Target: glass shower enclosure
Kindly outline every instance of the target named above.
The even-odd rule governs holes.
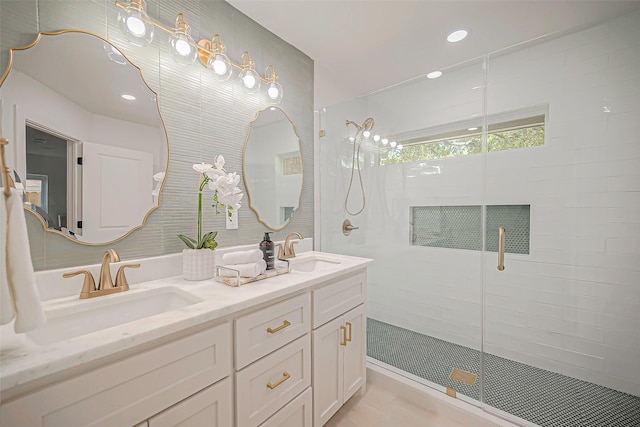
[[[439,79],[420,78],[321,110],[318,121],[325,136],[319,139],[320,250],[372,258],[368,276],[368,361],[517,422],[545,426],[640,426],[640,229],[640,73],[640,12],[576,32],[550,37],[445,69]],[[375,123],[369,134],[356,133],[357,126],[345,125],[347,119],[361,125],[369,117]],[[357,228],[347,236],[340,231],[346,218]]]

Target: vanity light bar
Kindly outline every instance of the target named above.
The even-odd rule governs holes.
[[[228,80],[231,75],[231,67],[237,68],[240,72],[239,80],[247,92],[254,93],[258,91],[262,83],[266,84],[267,99],[274,104],[280,103],[283,96],[283,88],[277,81],[277,76],[272,65],[268,65],[263,76],[254,70],[254,62],[247,51],[243,52],[240,63],[232,62],[225,54],[225,46],[222,42],[219,34],[215,34],[211,41],[203,39],[196,44],[189,34],[190,30],[182,12],[177,15],[174,28],[169,28],[148,16],[144,0],[133,0],[125,1],[115,0],[116,6],[122,9],[118,15],[119,25],[126,38],[134,44],[141,46],[151,43],[153,39],[153,28],[146,29],[148,23],[165,32],[171,36],[171,44],[176,62],[187,65],[193,63],[197,58],[204,67],[213,71],[218,80]]]

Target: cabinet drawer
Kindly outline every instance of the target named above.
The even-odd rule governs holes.
[[[353,275],[338,281],[336,283],[325,286],[313,291],[313,329],[333,319],[364,302],[366,298],[366,272],[363,270]]]
[[[257,426],[268,418],[305,389],[311,385],[311,345],[310,336],[307,334],[282,348],[236,373],[236,418],[238,427],[252,427]]]
[[[101,367],[2,405],[0,425],[7,427],[36,426],[131,426],[156,414],[230,374],[231,368],[231,328],[228,322],[209,329],[190,335]]]
[[[232,409],[233,401],[231,378],[227,378],[199,392],[148,420],[148,427],[181,427],[196,426],[219,427],[228,427],[232,426],[233,413]]]
[[[261,425],[260,427],[312,427],[312,389],[310,387],[284,407]]]
[[[236,319],[236,360],[237,370],[245,366],[305,334],[310,330],[310,294],[305,294],[289,299]]]

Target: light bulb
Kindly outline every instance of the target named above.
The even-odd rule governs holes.
[[[240,74],[239,78],[242,83],[245,90],[249,93],[255,93],[259,90],[260,86],[260,78],[255,70],[251,69],[244,69]]]
[[[118,25],[125,38],[133,44],[139,46],[146,46],[152,42],[154,35],[154,27],[147,15],[145,10],[146,4],[142,1],[137,1],[122,9],[118,13]]]
[[[381,138],[379,134],[378,136],[377,134],[373,136],[373,138],[375,142],[379,142]]]
[[[246,88],[249,89],[253,89],[256,83],[256,80],[254,76],[250,74],[246,74],[243,78],[243,82]]]
[[[398,144],[396,148],[399,150],[402,150],[403,149],[403,145],[402,144]]]
[[[227,65],[220,58],[216,58],[213,62],[213,69],[216,74],[221,75],[225,74],[227,70]]]
[[[178,63],[185,65],[191,64],[196,61],[197,54],[197,50],[194,45],[192,38],[187,34],[178,34],[171,36],[170,43],[172,49],[174,60]]]
[[[394,147],[396,147],[397,143],[396,141],[392,141],[388,144],[393,148]]]
[[[180,38],[175,44],[175,49],[178,54],[185,56],[191,53],[192,50],[190,45],[184,38]]]
[[[126,19],[127,29],[134,35],[138,37],[144,36],[146,32],[146,28],[141,18],[139,13],[133,13],[130,17]]]
[[[259,90],[260,86],[260,77],[253,67],[254,67],[254,61],[250,57],[249,53],[246,51],[241,55],[241,62],[242,70],[239,75],[239,79],[243,86],[246,92],[251,93],[255,93]]]
[[[222,81],[226,81],[231,77],[232,71],[232,67],[230,61],[226,55],[222,53],[216,53],[209,58],[208,62],[207,67],[213,70],[214,76],[217,80]]]
[[[383,138],[381,141],[383,145],[387,145],[389,142],[390,141],[386,138]]]
[[[363,133],[364,138],[369,138],[371,134],[370,131],[366,130]]]
[[[268,97],[272,103],[280,103],[283,97],[283,89],[281,85],[276,81],[272,81],[267,84],[267,93]]]

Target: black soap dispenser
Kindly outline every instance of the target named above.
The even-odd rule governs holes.
[[[263,258],[267,266],[267,270],[274,269],[274,262],[275,258],[274,253],[275,245],[271,240],[269,236],[270,232],[265,232],[262,242],[260,242],[259,247],[263,253]]]

